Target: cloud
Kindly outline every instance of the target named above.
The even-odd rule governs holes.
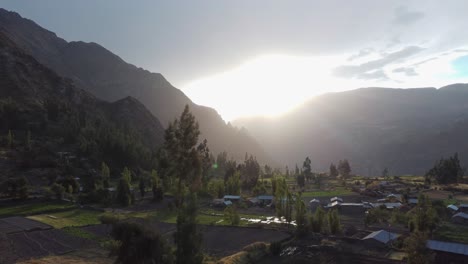
[[[352,61],[356,59],[364,57],[372,53],[373,51],[374,53],[374,49],[372,48],[367,48],[360,50],[359,53],[353,55],[348,58],[348,61]]]
[[[388,77],[384,74],[383,69],[387,65],[400,62],[407,58],[424,50],[425,49],[417,46],[408,46],[398,51],[390,53],[384,53],[382,58],[374,60],[358,65],[346,65],[340,66],[334,69],[334,75],[338,77],[347,78],[355,78],[369,80],[377,80],[388,79]]]
[[[409,25],[414,23],[417,21],[422,19],[425,15],[424,13],[415,11],[411,11],[405,6],[401,6],[395,9],[395,15],[394,22],[397,24],[405,25]]]
[[[397,68],[392,71],[394,73],[403,73],[407,76],[416,76],[418,75],[413,68],[401,67],[399,68]]]

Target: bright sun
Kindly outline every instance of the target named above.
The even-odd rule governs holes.
[[[216,109],[227,122],[239,117],[259,115],[268,116],[274,116],[285,112],[312,96],[328,91],[339,81],[332,77],[331,70],[336,61],[331,57],[321,57],[309,58],[279,55],[266,55],[247,62],[232,70],[192,82],[185,86],[183,90],[195,103],[212,107]]]
[[[265,55],[246,62],[235,68],[225,72],[191,82],[181,89],[197,104],[212,107],[218,111],[225,121],[230,121],[240,117],[257,116],[276,116],[284,113],[312,97],[323,93],[353,89],[362,87],[379,86],[389,87],[396,86],[403,88],[408,87],[441,86],[446,85],[447,81],[444,76],[454,75],[451,63],[455,58],[450,56],[442,57],[415,68],[418,73],[414,76],[410,76],[394,71],[395,68],[404,66],[397,62],[384,68],[386,79],[380,81],[355,78],[339,78],[332,73],[336,67],[342,65],[366,65],[366,61],[349,61],[350,54],[342,54],[338,56],[318,56],[304,57],[281,55]],[[367,59],[379,61],[379,54]],[[416,58],[414,62],[408,61],[410,65],[425,58]]]

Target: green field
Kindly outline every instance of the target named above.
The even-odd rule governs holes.
[[[56,213],[46,214],[41,214],[27,217],[50,225],[56,228],[62,228],[72,226],[83,226],[95,224],[100,224],[99,217],[105,213],[89,210],[76,209],[68,211]]]
[[[15,216],[22,216],[39,214],[43,212],[58,210],[63,210],[72,209],[76,207],[74,204],[65,202],[52,201],[52,202],[39,203],[29,204],[24,204],[16,205],[5,207],[0,208],[0,217]]]
[[[434,233],[434,238],[437,239],[445,241],[455,242],[468,244],[468,227],[462,225],[458,225],[447,222],[444,222]]]
[[[315,191],[303,192],[302,195],[304,197],[321,197],[336,196],[349,195],[354,193],[350,190],[344,189],[336,189],[338,190],[328,191]]]

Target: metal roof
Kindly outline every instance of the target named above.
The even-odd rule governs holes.
[[[271,195],[259,195],[257,198],[260,200],[273,200],[274,197]]]
[[[232,205],[232,202],[230,201],[224,201],[224,204],[227,206]]]
[[[239,199],[242,197],[235,195],[226,195],[222,198],[225,199]]]
[[[408,201],[409,204],[417,204],[418,203],[418,199],[416,198],[409,198]]]
[[[343,202],[343,199],[339,197],[334,197],[330,199],[331,202],[338,201]]]
[[[429,249],[439,251],[452,253],[464,255],[468,256],[468,245],[466,244],[455,243],[451,242],[447,242],[432,240],[428,240],[426,245]]]
[[[376,240],[382,243],[386,244],[391,241],[395,239],[400,235],[398,234],[392,233],[384,230],[381,230],[373,232],[367,236],[363,238],[363,240],[372,239]]]
[[[452,218],[459,217],[466,219],[468,219],[468,214],[466,213],[461,212],[459,213],[458,213],[452,216]]]
[[[308,202],[310,203],[320,203],[320,200],[316,199],[313,199]]]
[[[455,211],[458,211],[459,208],[456,206],[452,204],[450,205],[448,205],[447,208]]]
[[[468,204],[461,204],[460,203],[459,208],[468,208]]]

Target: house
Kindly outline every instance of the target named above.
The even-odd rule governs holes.
[[[336,201],[342,203],[343,201],[343,199],[339,197],[334,197],[330,199],[330,203],[331,201],[332,203]]]
[[[373,232],[372,233],[363,238],[362,237],[362,241],[369,246],[380,247],[389,245],[389,244],[400,236],[399,234],[392,233],[384,230],[381,230]]]
[[[258,198],[255,197],[247,199],[247,202],[249,206],[256,206],[260,205],[260,202]]]
[[[436,253],[435,259],[435,263],[467,263],[468,255],[468,244],[463,244],[451,242],[438,241],[434,240],[427,240],[426,247],[432,250]]]
[[[223,197],[224,201],[236,202],[240,201],[241,197],[237,195],[226,195]]]
[[[315,212],[316,209],[321,206],[320,202],[321,201],[317,199],[313,199],[309,201],[309,205],[312,212]]]
[[[468,213],[468,204],[460,204],[458,207],[460,212],[463,212]]]
[[[270,195],[260,195],[256,198],[258,199],[260,204],[265,204],[263,205],[271,204],[273,202],[274,198],[274,196]]]
[[[402,207],[402,203],[398,202],[394,203],[372,203],[372,205],[375,209],[376,208],[383,206],[387,209],[391,209],[398,208]]]
[[[409,205],[414,206],[418,204],[418,199],[416,198],[409,198],[407,202]]]
[[[394,202],[398,201],[401,202],[402,200],[402,195],[400,194],[390,194],[385,197],[389,200],[387,201]]]
[[[452,223],[461,224],[468,224],[468,215],[467,213],[459,212],[452,216],[451,221]]]
[[[448,204],[447,209],[453,213],[456,213],[459,209],[458,207],[452,204],[450,205],[449,206]]]

